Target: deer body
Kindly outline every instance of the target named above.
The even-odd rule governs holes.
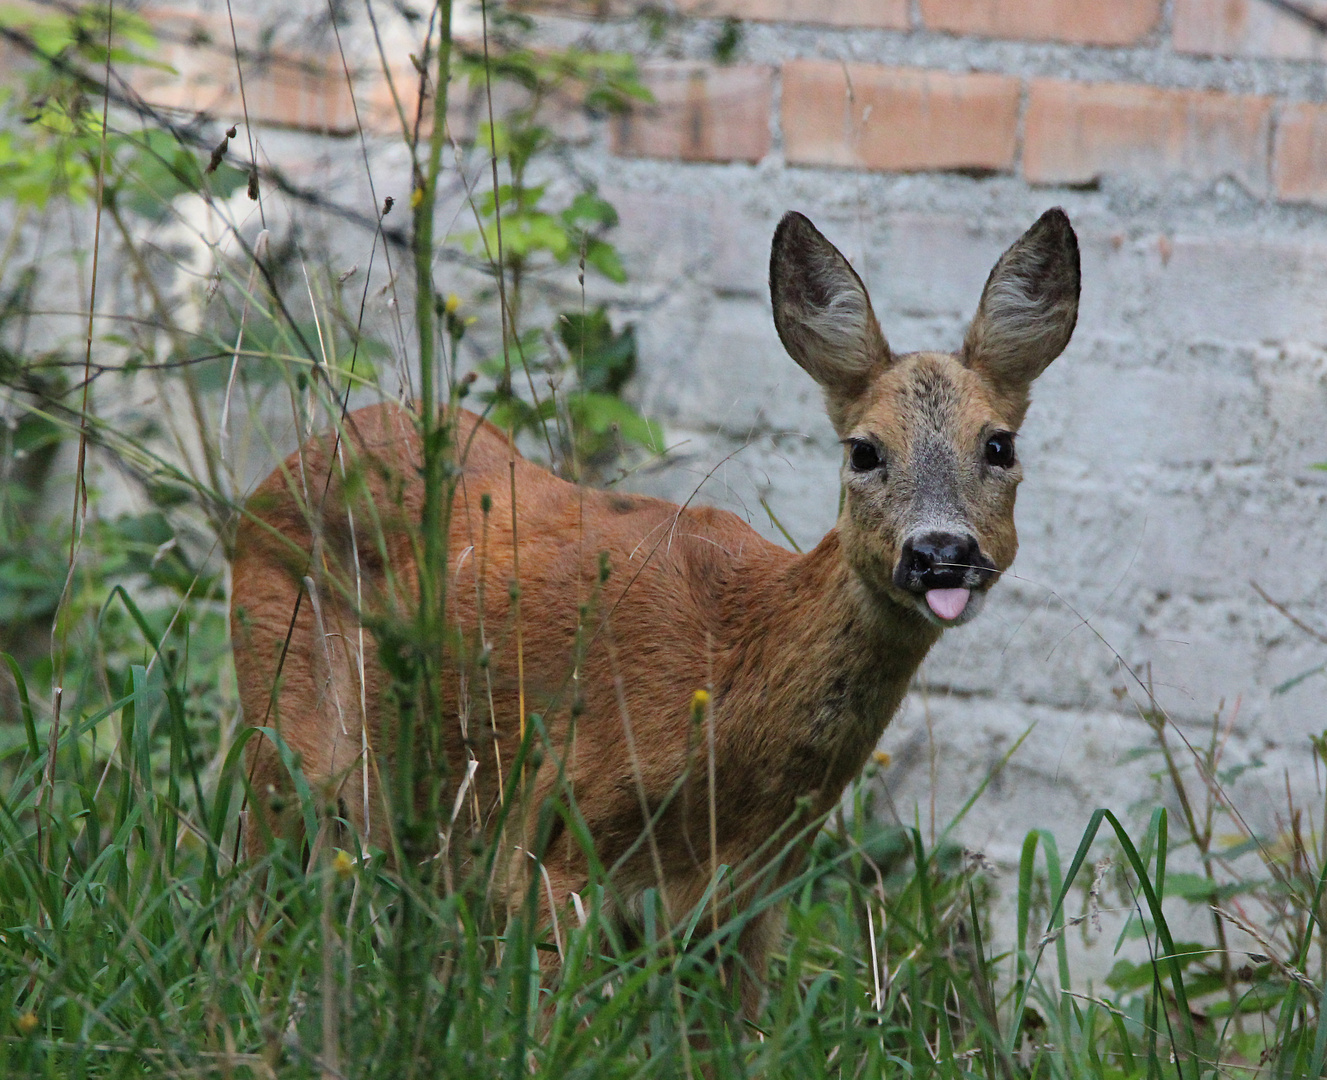
[[[443,668],[444,764],[453,782],[439,806],[470,805],[484,828],[508,792],[520,736],[520,707],[541,718],[541,751],[514,851],[549,798],[573,799],[611,879],[621,921],[635,923],[645,888],[659,887],[668,918],[681,919],[702,899],[716,865],[730,866],[725,902],[739,908],[795,870],[814,821],[832,808],[869,756],[923,658],[945,627],[968,620],[1017,549],[1012,514],[1019,469],[1012,450],[1031,380],[1063,349],[1072,330],[1078,294],[1077,248],[1066,218],[1051,210],[996,264],[961,353],[890,354],[859,280],[836,250],[800,215],[788,215],[776,236],[770,275],[777,326],[788,351],[824,388],[831,420],[845,443],[844,507],[837,525],[812,552],[796,556],[766,541],[732,513],[576,487],[511,453],[506,435],[466,411],[454,416],[461,471],[451,509],[446,613],[467,658]],[[381,785],[394,766],[395,714],[378,642],[361,627],[419,596],[413,535],[422,512],[421,450],[414,420],[398,406],[379,405],[350,414],[334,456],[331,434],[312,441],[258,488],[237,539],[232,610],[237,672],[246,721],[278,730],[310,778],[370,842],[385,847],[389,818]],[[545,923],[586,884],[589,863],[571,831],[554,824],[541,855]],[[271,741],[250,742],[252,790],[275,828],[290,780]],[[777,919],[766,913],[743,931],[744,1009],[751,1015]],[[695,708],[697,690],[709,693],[708,708]]]

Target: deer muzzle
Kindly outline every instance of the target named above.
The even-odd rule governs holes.
[[[973,591],[988,588],[996,574],[994,562],[981,551],[978,541],[970,535],[934,532],[908,538],[904,543],[894,573],[894,585],[924,601],[930,612],[942,623],[952,623],[963,615]]]

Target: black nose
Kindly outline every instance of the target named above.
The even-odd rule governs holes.
[[[914,593],[934,589],[973,587],[985,579],[995,565],[982,553],[975,537],[943,533],[933,533],[909,539],[904,543],[895,574],[895,584]]]

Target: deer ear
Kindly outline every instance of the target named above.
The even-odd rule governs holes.
[[[1066,348],[1076,323],[1081,278],[1077,238],[1064,211],[1057,207],[1048,211],[1000,257],[988,278],[975,316],[966,333],[962,354],[963,362],[1025,408],[1031,382]]]
[[[865,286],[841,253],[801,213],[789,212],[782,218],[773,238],[770,268],[770,284],[774,318],[778,334],[790,356],[816,380],[825,392],[831,420],[839,429],[849,404],[864,391],[873,373],[890,359],[890,350],[873,313]]]

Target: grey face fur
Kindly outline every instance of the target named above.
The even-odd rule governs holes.
[[[857,571],[867,585],[916,610],[935,625],[952,626],[974,616],[989,585],[1011,563],[1018,544],[1011,514],[1021,470],[1014,452],[1014,436],[1027,408],[1031,383],[1067,345],[1076,320],[1080,275],[1077,241],[1066,216],[1057,208],[1045,214],[996,262],[959,353],[893,354],[881,332],[863,284],[841,254],[801,214],[787,214],[776,233],[771,258],[771,288],[776,326],[787,351],[823,387],[830,419],[847,448],[843,472],[845,501],[840,528],[852,532]]]

